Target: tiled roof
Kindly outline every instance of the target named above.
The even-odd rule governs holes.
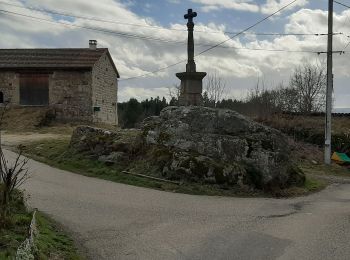
[[[71,49],[68,48],[64,49],[0,49],[0,69],[27,69],[34,68],[79,69],[85,69],[92,68],[93,66],[104,53],[106,52],[119,78],[118,72],[109,53],[108,49],[104,48],[98,48],[94,50],[87,48],[73,48]]]

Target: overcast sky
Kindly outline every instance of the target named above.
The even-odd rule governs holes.
[[[0,0],[0,9],[57,22],[69,23],[74,25],[100,28],[130,34],[161,39],[161,41],[130,38],[59,25],[12,14],[0,13],[0,48],[31,48],[88,47],[88,39],[97,39],[99,47],[108,47],[121,76],[119,87],[119,101],[124,101],[132,97],[140,99],[158,96],[167,96],[169,87],[179,83],[174,73],[185,71],[185,62],[150,76],[128,80],[124,79],[141,75],[170,65],[186,59],[186,46],[183,42],[187,40],[186,21],[182,18],[189,7],[198,13],[195,29],[196,54],[215,44],[228,39],[226,32],[234,32],[242,30],[287,4],[293,0],[110,0],[89,1],[85,0],[29,0],[25,1],[13,0]],[[226,42],[223,46],[228,48],[216,48],[196,58],[197,70],[220,75],[227,84],[227,98],[238,98],[245,97],[248,91],[256,85],[258,78],[263,79],[267,88],[274,88],[281,82],[287,84],[290,76],[295,67],[306,61],[325,65],[326,55],[300,52],[281,52],[249,50],[239,48],[300,51],[326,51],[327,36],[259,36],[251,34],[246,34]],[[327,0],[298,0],[297,2],[279,14],[252,29],[253,32],[274,33],[327,33]],[[335,107],[350,107],[350,45],[345,55],[334,55],[335,99]],[[343,50],[350,40],[350,10],[335,4],[334,31],[344,34],[334,36],[334,50]],[[66,13],[114,21],[114,23],[101,22],[40,12],[8,5],[5,2],[15,5],[48,9]],[[341,0],[346,4],[350,4],[350,0]]]

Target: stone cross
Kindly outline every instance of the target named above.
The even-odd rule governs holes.
[[[183,18],[188,19],[188,23],[193,24],[193,18],[196,17],[197,17],[197,13],[195,11],[194,13],[192,9],[188,9],[188,13],[183,16],[185,17]]]
[[[197,17],[197,13],[192,11],[192,9],[188,9],[188,13],[184,15],[184,19],[188,19],[187,25],[188,31],[188,44],[187,48],[188,54],[188,60],[186,66],[186,72],[176,73],[176,75],[181,81],[181,89],[179,99],[179,106],[198,106],[202,104],[202,81],[206,74],[205,72],[196,72],[196,65],[194,59],[194,36],[193,38],[194,25],[193,18]]]
[[[186,66],[186,72],[196,72],[196,65],[194,61],[194,39],[193,35],[194,27],[193,18],[196,17],[197,17],[197,13],[192,11],[192,9],[188,9],[188,12],[184,16],[185,19],[188,19],[187,27],[188,29],[188,62]]]

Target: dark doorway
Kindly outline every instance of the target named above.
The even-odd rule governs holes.
[[[0,91],[0,103],[4,103],[4,97],[3,92]]]
[[[48,74],[20,74],[20,104],[23,105],[44,106],[49,104],[49,81]]]

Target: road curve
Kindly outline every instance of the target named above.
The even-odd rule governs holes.
[[[164,192],[120,184],[79,175],[56,169],[41,163],[30,160],[28,165],[32,176],[25,186],[26,193],[30,195],[29,204],[48,214],[72,232],[74,238],[86,251],[89,259],[226,259],[350,259],[350,184],[334,184],[322,192],[306,197],[289,199],[247,198],[235,198],[196,196]],[[6,156],[13,157],[14,153],[6,151]]]

